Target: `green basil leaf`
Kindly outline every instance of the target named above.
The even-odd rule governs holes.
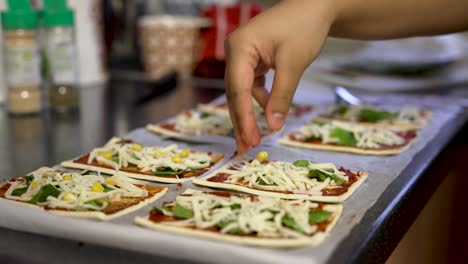
[[[301,233],[304,233],[304,231],[297,223],[294,219],[287,214],[285,215],[284,215],[282,219],[282,223],[284,226]]]
[[[335,181],[336,184],[341,184],[345,182],[345,180],[339,177],[334,174],[329,174],[319,170],[309,170],[308,177],[312,178],[316,178],[321,182],[325,181],[328,178],[330,178]]]
[[[172,213],[173,211],[175,217],[178,218],[187,219],[192,218],[194,214],[192,210],[188,209],[185,208],[177,203],[176,203],[172,210]]]
[[[265,182],[262,178],[257,178],[257,182],[259,185],[270,186],[277,186],[277,184],[275,183],[269,183]]]
[[[27,192],[28,188],[29,187],[25,187],[21,188],[18,188],[12,191],[11,195],[14,196],[20,196],[25,193]]]
[[[39,192],[28,202],[34,204],[45,202],[47,201],[47,197],[50,196],[57,197],[59,196],[61,192],[54,186],[52,184],[48,184],[44,186],[39,190]]]
[[[324,210],[311,210],[309,213],[309,223],[314,224],[321,223],[326,221],[331,217],[332,213],[332,212]]]
[[[111,188],[105,184],[102,184],[103,188],[104,188],[104,192],[108,192],[113,190],[115,190]]]
[[[29,175],[21,177],[26,180],[27,183],[33,181],[34,180],[34,176],[32,175]]]
[[[240,228],[232,228],[227,231],[228,234],[236,235],[245,234]],[[217,225],[218,228],[222,229],[229,225],[233,221],[220,221],[222,222],[218,222]]]
[[[393,113],[386,111],[380,111],[375,109],[369,108],[362,108],[359,115],[359,120],[361,121],[375,123],[379,121],[396,117],[397,113]]]
[[[314,124],[320,126],[322,126],[326,124],[326,122],[321,120],[315,120],[311,122]]]
[[[307,167],[309,165],[309,161],[305,160],[297,160],[292,164],[295,165],[297,167]]]
[[[119,162],[119,156],[118,155],[116,156],[112,156],[112,161],[118,164]]]
[[[340,145],[351,146],[355,146],[357,143],[357,141],[352,132],[340,128],[336,128],[331,131],[330,136],[334,138],[337,138],[338,140],[337,144]]]
[[[229,207],[232,209],[240,209],[241,207],[241,205],[239,204],[234,204]]]
[[[96,200],[92,200],[85,203],[93,206],[98,207],[104,206],[103,205],[104,203],[109,201],[106,199],[94,199]]]
[[[348,113],[349,107],[350,106],[341,106],[337,108],[334,112],[334,114],[344,115],[347,111]]]
[[[204,119],[209,117],[212,115],[210,113],[206,112],[201,112],[200,115],[200,119]]]

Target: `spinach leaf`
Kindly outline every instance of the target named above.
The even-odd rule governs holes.
[[[159,167],[158,169],[154,170],[153,171],[154,174],[159,175],[178,175],[182,174],[187,170],[183,170],[175,171],[171,168],[169,167]]]
[[[107,199],[95,199],[97,200],[92,200],[88,202],[85,203],[96,207],[101,207],[105,202],[109,202],[108,201]]]
[[[21,177],[26,180],[26,183],[30,182],[34,180],[34,176],[32,175],[29,175]]]
[[[211,114],[206,112],[201,112],[200,115],[200,119],[204,119],[209,117],[210,115],[211,117]]]
[[[314,224],[321,223],[326,221],[331,217],[332,213],[332,212],[324,210],[311,210],[309,213],[309,223]]]
[[[351,146],[355,146],[357,143],[357,141],[352,132],[339,128],[335,128],[330,132],[330,136],[334,138],[337,138],[338,140],[337,144],[340,145]]]
[[[348,113],[349,107],[349,106],[342,106],[338,107],[336,110],[335,109],[333,113],[335,114],[344,115],[347,111]]]
[[[25,187],[21,188],[18,188],[12,191],[11,195],[14,196],[20,196],[25,193],[27,192],[28,188],[29,187]]]
[[[382,120],[396,117],[397,114],[386,111],[380,111],[375,109],[369,108],[362,108],[359,115],[359,120],[361,121],[375,123]]]
[[[115,190],[109,187],[105,184],[102,184],[103,188],[104,188],[104,192],[108,192],[113,190]]]
[[[262,178],[258,178],[257,181],[257,182],[259,185],[270,186],[277,186],[277,184],[275,183],[269,183],[265,182]]]
[[[284,215],[282,219],[282,223],[284,226],[301,233],[304,233],[304,229],[303,231],[302,229],[292,217],[287,214],[285,215]]]
[[[304,142],[308,142],[316,140],[320,140],[320,137],[317,137],[313,135],[310,136],[306,137],[305,136]]]
[[[326,178],[331,178],[331,180],[334,180],[336,184],[341,184],[345,182],[345,180],[339,177],[334,174],[329,174],[319,170],[309,170],[308,177],[312,178],[316,178],[320,181],[322,182],[326,180]]]
[[[117,154],[116,156],[112,156],[112,161],[118,164],[119,162],[119,157]]]
[[[299,167],[307,167],[309,165],[309,161],[305,160],[296,160],[293,164],[294,166]]]
[[[29,203],[34,204],[45,202],[47,201],[47,197],[50,196],[57,197],[59,196],[61,192],[54,186],[52,184],[48,184],[44,186],[39,190],[39,191],[29,202]]]
[[[242,234],[246,234],[241,229],[237,227],[238,228],[232,228],[227,231],[228,234],[237,235]],[[222,229],[229,225],[233,221],[222,221],[217,224],[217,225],[218,228]]]
[[[241,205],[239,204],[234,204],[229,207],[232,209],[240,209],[241,207]]]
[[[175,217],[178,218],[187,219],[192,218],[194,214],[192,210],[184,208],[184,207],[177,203],[176,203],[172,210],[172,213],[173,211]]]

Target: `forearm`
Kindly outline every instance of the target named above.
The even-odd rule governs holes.
[[[334,16],[330,32],[330,36],[360,39],[382,39],[415,36],[440,34],[468,30],[468,1],[462,0],[324,0],[331,10]]]

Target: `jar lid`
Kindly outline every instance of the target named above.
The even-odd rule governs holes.
[[[43,24],[44,27],[65,26],[74,26],[74,14],[73,10],[69,9],[67,6],[66,0],[44,0],[44,8],[42,12]]]
[[[1,13],[2,23],[4,29],[36,29],[38,25],[38,15],[36,11],[32,9],[29,0],[8,0],[8,10]]]

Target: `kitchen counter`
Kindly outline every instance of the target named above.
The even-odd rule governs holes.
[[[193,106],[200,102],[208,102],[224,92],[219,88],[208,86],[203,82],[188,81],[176,83],[173,78],[167,78],[157,83],[118,79],[112,80],[106,85],[81,88],[81,105],[78,110],[68,113],[45,112],[40,115],[24,117],[9,116],[2,108],[0,112],[0,182],[15,176],[20,176],[41,166],[52,166],[64,160],[77,156],[105,143],[112,136],[121,136],[136,128],[165,119]],[[329,263],[356,262],[382,262],[386,260],[443,179],[431,172],[446,163],[458,146],[466,144],[468,112],[465,108],[460,115],[421,151],[417,154],[411,162],[365,214],[362,220],[340,244],[329,259]],[[0,263],[132,263],[149,263],[155,261],[155,256],[74,241],[37,235],[0,228]],[[188,262],[158,256],[156,261],[166,263],[186,263]],[[329,91],[326,85],[313,83],[326,96]]]

